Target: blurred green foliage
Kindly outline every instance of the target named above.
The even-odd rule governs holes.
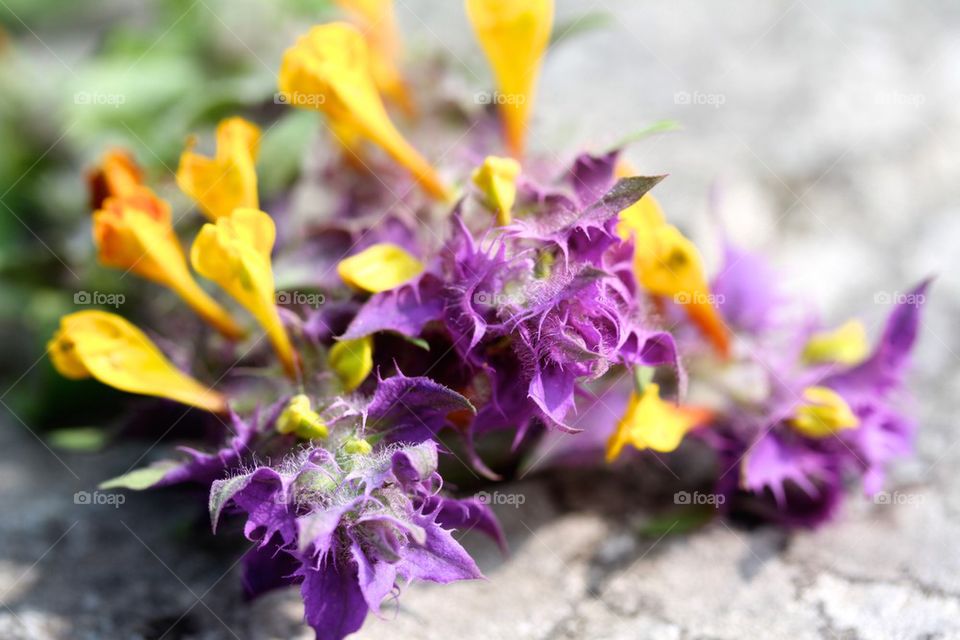
[[[43,356],[46,342],[61,315],[77,310],[72,297],[76,291],[106,291],[138,296],[137,278],[123,278],[96,266],[90,239],[89,207],[84,174],[108,146],[129,147],[146,170],[151,184],[174,199],[174,212],[186,211],[190,204],[174,192],[173,174],[187,134],[196,133],[207,142],[218,119],[238,113],[258,122],[265,131],[259,163],[262,199],[268,200],[294,180],[316,117],[274,105],[276,74],[282,52],[309,25],[329,18],[334,13],[329,0],[50,0],[3,0],[0,4],[0,322],[0,401],[32,428],[93,423],[114,393],[97,384],[62,381]],[[127,304],[122,313],[136,321],[135,305]]]

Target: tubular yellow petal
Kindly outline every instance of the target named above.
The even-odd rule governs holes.
[[[286,371],[292,378],[296,373],[296,354],[280,318],[275,301],[275,286],[270,255],[275,239],[275,226],[269,215],[259,210],[238,208],[228,216],[218,218],[215,223],[207,223],[201,229],[191,249],[191,263],[199,274],[215,282],[251,313],[265,331]]]
[[[637,278],[641,285],[653,294],[671,297],[675,303],[682,305],[691,319],[711,342],[719,354],[725,358],[729,355],[730,344],[729,333],[714,305],[701,259],[695,245],[674,226],[656,223],[661,213],[654,200],[643,208],[632,211],[625,221],[621,217],[621,222],[633,233],[635,242],[634,267]]]
[[[624,414],[608,442],[606,456],[608,462],[615,460],[621,453],[624,447],[629,444],[640,450],[649,448],[659,452],[670,452],[677,448],[688,431],[708,421],[713,414],[708,410],[692,407],[678,407],[659,398],[659,385],[651,383],[646,386],[641,394],[633,393]]]
[[[344,392],[351,392],[361,384],[371,372],[373,367],[373,343],[372,336],[366,336],[362,338],[351,340],[343,340],[334,344],[329,353],[328,360],[330,368],[335,372],[341,382]]]
[[[803,397],[804,403],[798,407],[794,416],[789,422],[794,429],[806,436],[814,438],[823,438],[834,434],[841,430],[858,427],[859,420],[842,397],[830,388],[818,386],[812,386],[804,390]]]
[[[373,79],[369,51],[363,36],[351,25],[344,23],[332,23],[314,27],[285,52],[281,66],[279,80],[279,90],[293,106],[315,109],[322,112],[343,131],[344,127],[379,146],[398,163],[409,171],[425,191],[432,196],[444,200],[449,199],[450,194],[433,168],[404,138],[394,126],[385,109]]]
[[[395,288],[422,273],[424,266],[420,261],[399,246],[387,242],[373,245],[362,251],[339,262],[337,266],[338,273],[344,282],[361,290],[373,293],[377,293]]]
[[[257,179],[255,167],[260,131],[257,126],[239,117],[222,120],[218,125],[216,135],[217,145],[215,157],[202,156],[192,151],[195,140],[191,139],[186,150],[182,153],[176,177],[177,183],[181,190],[193,199],[207,216],[213,220],[228,215],[236,208],[258,208]]]
[[[93,216],[93,235],[100,262],[105,266],[130,271],[173,290],[203,318],[229,339],[238,339],[244,332],[225,310],[200,288],[189,271],[184,253],[172,227],[169,206],[148,188],[141,185],[126,195],[107,198]]]
[[[508,148],[514,157],[522,157],[525,145],[527,123],[534,99],[537,80],[543,55],[548,45],[553,22],[554,0],[528,0],[524,2],[513,0],[466,0],[467,13],[482,48],[491,65],[498,87],[499,95],[497,99],[503,121]]]
[[[650,237],[653,231],[666,225],[666,220],[659,202],[649,192],[634,204],[620,212],[617,231],[622,240],[627,240],[633,235],[637,244],[646,246],[651,242]]]
[[[846,365],[854,365],[863,361],[869,353],[869,343],[865,328],[862,323],[856,320],[851,320],[840,327],[832,331],[821,332],[813,335],[806,344],[803,353],[803,358],[807,363],[814,364],[836,363]]]
[[[403,109],[408,116],[415,115],[415,108],[407,87],[395,61],[402,57],[402,45],[396,22],[392,0],[337,0],[337,4],[350,14],[353,21],[363,34],[368,44],[370,55],[371,72],[378,88],[388,98]]]
[[[132,393],[161,397],[215,412],[226,411],[226,398],[176,369],[147,336],[120,316],[106,312],[90,310],[74,313],[62,318],[60,327],[47,346],[54,364],[61,374],[74,379],[92,377],[109,386]]]
[[[480,190],[489,206],[497,212],[497,225],[504,226],[510,224],[512,218],[511,211],[516,199],[516,181],[521,169],[520,164],[512,158],[505,158],[493,156],[488,156],[480,167],[475,170],[472,175],[472,182]]]
[[[86,174],[91,200],[91,208],[95,210],[100,208],[105,200],[110,197],[127,195],[134,191],[142,184],[143,173],[130,152],[124,149],[111,149],[104,154],[99,165]]]

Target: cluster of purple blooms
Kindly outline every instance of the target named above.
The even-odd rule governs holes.
[[[784,308],[805,304],[790,299],[766,261],[724,242],[724,262],[711,280],[693,243],[668,222],[649,192],[662,178],[637,176],[622,164],[619,150],[577,157],[569,166],[488,156],[496,119],[480,115],[465,162],[448,167],[460,194],[450,203],[444,182],[392,127],[368,70],[364,39],[378,35],[337,24],[317,27],[287,52],[281,74],[282,91],[322,98],[309,104],[327,114],[342,154],[318,172],[335,205],[311,214],[307,229],[291,223],[283,202],[271,203],[279,225],[258,208],[255,169],[257,128],[234,119],[221,126],[216,159],[189,154],[181,181],[211,216],[190,253],[194,269],[216,282],[258,319],[292,381],[275,375],[254,347],[242,374],[223,361],[222,395],[181,374],[133,327],[100,314],[71,320],[53,341],[55,362],[69,378],[95,377],[127,391],[177,399],[217,414],[230,406],[230,420],[205,447],[181,448],[181,459],[162,461],[104,485],[133,488],[197,484],[208,490],[212,523],[239,517],[252,547],[243,560],[243,586],[250,598],[275,588],[299,584],[308,622],[321,640],[339,640],[360,628],[367,616],[411,581],[449,582],[483,577],[458,539],[474,529],[507,546],[491,507],[455,486],[453,459],[487,482],[509,481],[516,470],[614,462],[620,469],[699,446],[712,454],[718,514],[746,513],[789,526],[815,526],[835,513],[847,486],[859,478],[867,495],[881,490],[889,461],[908,453],[917,425],[903,412],[905,373],[918,332],[926,281],[894,306],[879,341],[869,350],[865,332],[782,318]],[[101,217],[103,252],[117,265],[152,246],[150,267],[173,261],[177,284],[234,344],[243,333],[191,280],[165,204],[144,212],[139,170],[114,166],[133,193]],[[481,40],[491,49],[500,41],[528,43],[529,65],[496,70],[533,77],[549,36],[553,2],[495,3],[467,0]],[[325,302],[317,306],[276,302],[274,272],[289,264]],[[521,157],[526,110],[512,105],[501,115],[512,156]],[[360,144],[373,141],[412,175],[400,174]],[[136,356],[114,362],[103,354],[118,345]],[[224,342],[212,339],[201,355],[215,361]],[[414,181],[442,205],[412,190]],[[698,396],[704,385],[723,392]],[[181,394],[163,393],[171,380]]]
[[[215,453],[186,449],[187,461],[167,467],[155,487],[193,481],[209,486],[213,525],[227,515],[245,518],[244,535],[256,544],[244,559],[244,590],[250,598],[277,587],[300,584],[308,622],[321,638],[341,638],[352,632],[404,583],[420,579],[442,583],[482,577],[479,569],[451,532],[477,529],[506,545],[491,508],[475,498],[455,498],[444,491],[437,457],[460,445],[474,470],[498,480],[474,445],[492,432],[508,432],[508,449],[520,457],[540,457],[551,437],[563,433],[563,451],[602,464],[602,446],[616,422],[616,413],[602,416],[590,409],[599,401],[614,406],[633,389],[631,372],[640,367],[667,373],[680,391],[685,386],[684,359],[717,360],[704,352],[697,333],[676,309],[655,307],[635,279],[632,265],[633,241],[617,233],[618,216],[656,184],[657,178],[614,178],[614,158],[582,157],[551,186],[521,181],[516,208],[525,215],[506,227],[492,227],[476,196],[468,194],[455,205],[439,249],[414,245],[415,229],[398,221],[353,233],[397,237],[426,263],[423,273],[400,287],[367,296],[355,293],[305,315],[287,314],[305,338],[322,348],[339,341],[377,335],[375,371],[354,394],[318,400],[318,415],[332,433],[326,440],[307,440],[276,429],[289,397],[245,419],[233,414],[229,440]],[[724,508],[747,504],[768,519],[791,525],[814,525],[834,513],[847,481],[859,474],[868,493],[880,491],[886,463],[909,450],[915,424],[898,411],[902,379],[917,332],[924,282],[906,304],[896,305],[871,356],[854,366],[803,364],[802,348],[817,328],[809,322],[795,328],[776,321],[785,302],[776,277],[760,259],[728,246],[722,275],[710,284],[740,348],[718,366],[757,364],[768,382],[767,392],[756,399],[736,399],[714,409],[711,420],[692,431],[689,441],[713,448],[717,461],[717,491],[729,496]],[[843,396],[858,419],[858,426],[826,438],[808,437],[787,425],[805,388],[824,386]],[[314,238],[322,247],[328,234],[340,232],[333,223]]]

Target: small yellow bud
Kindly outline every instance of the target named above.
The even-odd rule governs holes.
[[[353,391],[365,380],[372,370],[373,366],[373,343],[371,335],[352,340],[342,340],[333,345],[329,353],[328,362],[331,369],[336,373],[342,384],[345,392]]]
[[[350,438],[344,443],[343,448],[344,452],[353,455],[367,455],[372,452],[372,446],[367,440],[356,438]]]
[[[835,330],[816,333],[808,341],[803,352],[803,359],[810,364],[823,364],[834,363],[846,365],[854,365],[863,361],[869,353],[869,344],[865,328],[862,323],[856,320],[851,320]]]
[[[294,434],[303,439],[325,439],[329,434],[328,428],[316,411],[312,410],[309,398],[303,394],[298,394],[291,399],[277,421],[276,428],[279,433],[286,434]]]
[[[790,421],[791,426],[803,435],[814,438],[822,438],[836,433],[840,430],[854,428],[859,425],[859,420],[842,397],[830,388],[818,386],[807,387],[803,394],[804,403],[798,407],[795,415]]]
[[[516,181],[521,169],[520,164],[512,158],[488,156],[480,167],[474,171],[471,178],[473,183],[482,193],[487,204],[496,211],[498,225],[503,226],[510,224],[511,220],[511,213],[516,197]]]

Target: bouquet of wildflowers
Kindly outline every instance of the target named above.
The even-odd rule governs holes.
[[[167,204],[148,184],[132,155],[110,150],[90,175],[94,239],[101,264],[143,277],[153,289],[173,291],[190,311],[161,326],[182,328],[159,343],[118,314],[89,310],[65,316],[48,349],[58,372],[194,408],[180,416],[210,415],[215,435],[101,485],[136,490],[188,483],[205,488],[212,525],[238,518],[252,546],[243,559],[243,587],[250,598],[282,586],[299,585],[309,624],[323,640],[349,636],[406,582],[479,579],[482,572],[458,540],[460,532],[477,529],[507,548],[493,511],[482,499],[460,495],[445,471],[451,458],[495,483],[521,465],[638,464],[644,457],[696,446],[710,451],[719,513],[745,509],[785,525],[814,525],[834,513],[847,485],[859,477],[868,495],[881,490],[886,464],[909,450],[915,425],[903,411],[903,380],[928,283],[921,283],[894,308],[873,346],[861,322],[821,327],[803,303],[782,291],[771,266],[724,239],[724,263],[711,278],[696,247],[667,217],[651,192],[664,176],[638,176],[615,149],[577,155],[565,165],[524,154],[538,70],[551,36],[553,1],[466,0],[466,11],[498,84],[491,110],[469,114],[459,157],[437,166],[426,159],[395,126],[391,111],[439,134],[450,126],[416,103],[397,62],[401,48],[389,1],[341,1],[351,21],[315,26],[286,51],[278,74],[280,103],[321,112],[330,134],[322,144],[334,149],[320,172],[329,205],[300,229],[277,202],[279,225],[260,205],[256,164],[261,128],[240,116],[221,121],[211,155],[197,153],[192,140],[181,156],[175,182],[207,219],[185,252]],[[294,265],[306,285],[278,291],[274,265]]]

